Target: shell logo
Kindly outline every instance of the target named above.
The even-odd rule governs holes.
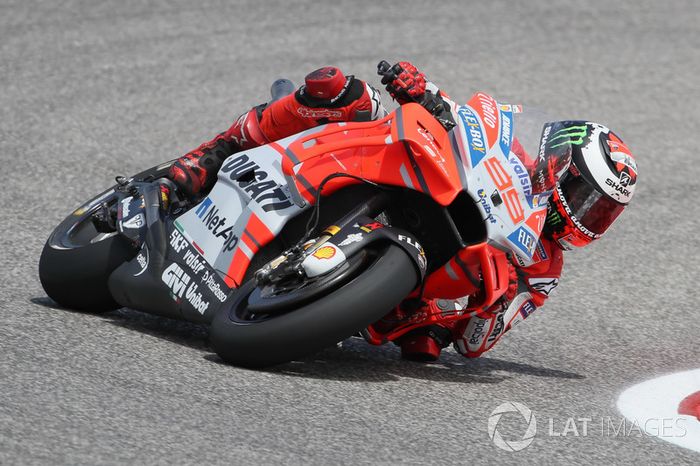
[[[336,252],[335,248],[331,246],[322,246],[313,253],[312,256],[318,259],[329,259],[335,256]]]

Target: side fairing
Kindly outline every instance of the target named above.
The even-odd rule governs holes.
[[[182,234],[219,273],[229,287],[236,287],[240,285],[249,263],[257,251],[276,236],[289,219],[303,210],[294,201],[281,167],[283,154],[268,145],[229,156],[218,173],[218,181],[205,199],[177,219],[175,224]]]

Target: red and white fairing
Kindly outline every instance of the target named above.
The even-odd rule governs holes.
[[[534,171],[526,149],[535,157],[543,157],[531,134],[523,134],[523,130],[535,131],[537,140],[547,137],[546,119],[539,116],[527,118],[519,105],[500,105],[488,94],[478,93],[466,105],[457,107],[456,111],[460,134],[459,143],[464,157],[468,191],[475,200],[485,219],[490,244],[508,252],[512,252],[521,266],[527,266],[537,262],[536,255],[538,241],[545,223],[548,202],[551,190],[533,189],[532,175],[539,175]],[[525,149],[518,155],[512,149],[517,145]],[[522,120],[524,128],[517,128]]]
[[[437,202],[447,205],[460,190],[466,190],[478,205],[487,227],[489,243],[507,252],[512,252],[522,266],[537,262],[537,245],[544,223],[549,192],[533,189],[531,174],[538,174],[511,150],[515,144],[522,107],[500,105],[488,94],[478,93],[464,106],[452,106],[459,126],[452,130],[454,144],[462,156],[455,155],[443,139],[438,145],[439,129],[430,126],[439,124],[427,120],[411,129],[403,124],[402,113],[369,123],[337,123],[316,127],[270,144],[234,154],[225,161],[218,174],[218,181],[209,194],[200,204],[177,219],[178,230],[222,276],[228,287],[239,287],[251,260],[258,251],[280,232],[288,220],[310,205],[319,182],[330,173],[340,171],[363,176],[381,183],[397,185],[427,192],[426,179]],[[400,141],[406,139],[420,146],[432,161],[419,161],[425,173],[414,171]],[[524,129],[536,132],[535,143],[525,144],[527,137],[521,136],[521,145],[533,154],[537,153],[544,120],[534,122],[520,118],[527,123]],[[423,114],[409,105],[403,113],[421,119]],[[363,140],[376,148],[371,152],[362,149]],[[376,146],[380,138],[386,148]],[[324,146],[336,148],[324,152]]]
[[[224,282],[231,287],[240,286],[250,261],[258,250],[278,234],[289,219],[308,205],[298,194],[282,170],[284,151],[290,141],[318,131],[320,127],[308,130],[277,142],[232,155],[223,164],[218,174],[218,180],[208,196],[196,207],[178,218],[176,224],[207,261],[223,274]]]

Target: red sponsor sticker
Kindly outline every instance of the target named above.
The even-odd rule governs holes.
[[[368,233],[375,230],[383,227],[384,226],[382,223],[378,222],[374,222],[372,223],[361,226],[360,225],[360,229]]]
[[[487,94],[479,92],[470,100],[469,105],[475,109],[479,115],[483,123],[486,135],[488,147],[492,147],[498,139],[499,130],[498,125],[499,120],[498,113],[498,105],[495,99]]]

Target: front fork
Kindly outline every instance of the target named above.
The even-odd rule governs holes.
[[[392,243],[403,249],[413,260],[422,282],[427,268],[427,262],[423,248],[412,234],[399,228],[382,223],[375,219],[388,206],[389,196],[383,192],[379,192],[348,213],[334,224],[329,226],[315,239],[298,244],[270,262],[256,273],[256,278],[263,283],[276,280],[276,274],[293,272],[311,278],[325,274],[346,262],[348,258],[366,249],[377,249],[377,243]],[[293,263],[294,270],[285,267]]]

